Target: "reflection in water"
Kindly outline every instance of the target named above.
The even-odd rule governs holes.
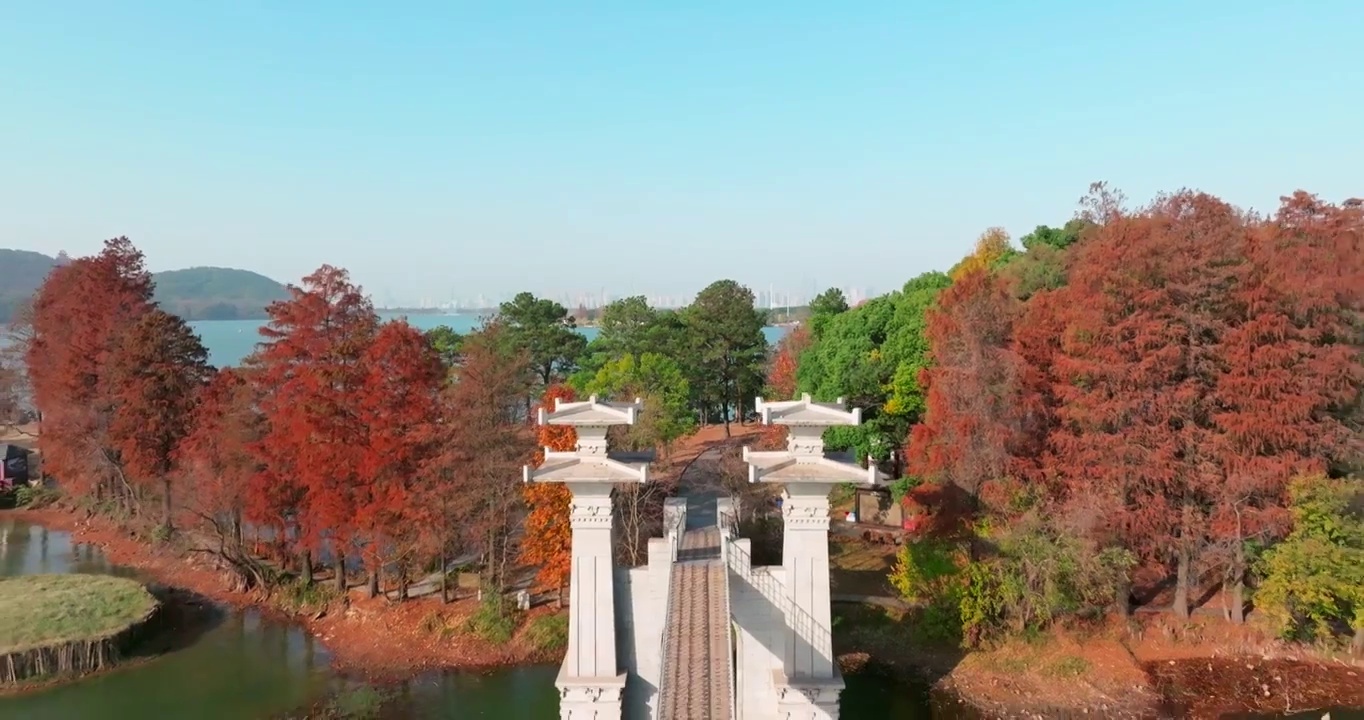
[[[330,655],[321,643],[295,625],[268,620],[255,611],[225,613],[189,645],[141,663],[26,695],[0,699],[0,718],[7,720],[138,720],[191,717],[204,720],[246,720],[275,717],[359,685],[330,672]],[[481,675],[457,673],[435,673],[412,679],[398,688],[406,699],[404,717],[475,717],[525,719],[557,717],[557,695],[552,685],[556,668],[532,667]],[[0,577],[49,572],[111,573],[134,576],[128,569],[111,566],[95,547],[72,544],[70,535],[0,517]]]
[[[194,718],[198,720],[246,720],[283,717],[300,708],[330,700],[340,703],[363,684],[341,678],[329,669],[330,657],[324,646],[298,627],[265,619],[256,611],[224,613],[215,624],[180,648],[138,664],[24,696],[0,699],[0,718],[7,720],[147,720],[151,718]],[[495,718],[509,720],[552,720],[557,717],[556,667],[534,666],[489,673],[429,673],[385,689],[385,718]],[[70,535],[0,517],[0,576],[53,572],[136,574],[110,565],[96,548],[72,544]],[[848,676],[840,715],[847,720],[941,720],[966,717],[959,708],[940,707],[930,710],[926,687],[906,687],[872,676]]]

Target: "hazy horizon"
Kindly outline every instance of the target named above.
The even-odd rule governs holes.
[[[833,286],[883,293],[924,271],[951,267],[988,226],[1004,226],[1016,239],[1039,224],[1062,224],[1092,181],[1107,181],[1138,203],[1185,186],[1205,190],[1243,207],[1272,212],[1279,197],[1301,188],[1337,201],[1362,192],[1353,170],[1364,158],[1354,127],[1364,50],[1348,29],[1364,26],[1364,4],[1322,1],[1305,6],[1154,2],[1122,7],[1079,2],[912,4],[695,3],[680,8],[609,2],[584,12],[536,2],[482,7],[243,3],[187,5],[154,0],[131,6],[24,4],[7,9],[0,31],[7,111],[0,115],[0,245],[47,253],[91,254],[105,238],[126,234],[146,253],[152,271],[199,266],[239,267],[292,283],[325,262],[344,267],[380,304],[403,306],[531,291],[551,297],[589,293],[685,298],[719,278],[733,278],[758,292],[801,293]]]

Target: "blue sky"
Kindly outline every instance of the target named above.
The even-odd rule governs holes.
[[[1242,205],[1270,210],[1281,195],[1302,187],[1334,200],[1364,194],[1360,88],[1364,81],[1364,2],[860,2],[405,2],[69,2],[0,4],[0,246],[86,254],[106,237],[127,233],[146,253],[153,270],[207,264],[245,267],[292,281],[324,262],[345,266],[375,296],[409,300],[533,290],[687,293],[721,277],[799,291],[817,284],[893,289],[920,271],[950,267],[985,227],[1001,224],[1018,237],[1039,223],[1063,223],[1090,182],[1104,179],[1137,200],[1182,187],[1202,188]]]

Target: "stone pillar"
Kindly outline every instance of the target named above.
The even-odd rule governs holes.
[[[617,664],[615,615],[611,485],[603,483],[569,483],[571,493],[572,563],[570,586],[570,621],[567,652],[556,685],[560,691],[560,717],[564,720],[620,720],[625,677]]]
[[[788,622],[784,663],[789,678],[827,679],[834,676],[831,636],[831,597],[828,555],[829,505],[828,495],[834,484],[818,482],[789,483],[784,487],[782,512],[784,517],[783,562],[785,573],[784,587],[789,606],[785,608]]]
[[[617,675],[614,618],[612,544],[612,506],[610,485],[587,483],[567,483],[573,495],[571,504],[572,554],[570,606],[581,609],[569,630],[569,642],[565,668],[567,674],[576,677],[604,677]]]
[[[574,427],[578,440],[572,453],[546,449],[539,467],[523,467],[524,482],[563,482],[570,490],[571,564],[568,646],[555,686],[560,690],[560,716],[562,720],[620,720],[627,673],[622,672],[621,661],[634,662],[634,652],[618,657],[616,576],[613,558],[612,490],[619,483],[642,483],[648,480],[647,462],[637,454],[610,454],[607,433],[609,426],[634,424],[643,404],[637,399],[632,403],[599,402],[595,395],[582,402],[564,402],[557,398],[553,412],[541,407],[537,415],[538,424]],[[634,627],[628,618],[622,620],[626,638],[632,638]],[[626,603],[625,612],[631,611],[624,592],[619,602]]]

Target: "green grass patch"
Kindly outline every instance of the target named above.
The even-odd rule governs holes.
[[[113,635],[144,619],[155,609],[157,602],[141,584],[129,579],[98,575],[69,574],[65,575],[33,575],[0,579],[0,654],[9,653],[80,640],[97,640]]]
[[[495,593],[486,591],[473,614],[468,619],[467,629],[480,638],[494,645],[504,645],[512,639],[520,620],[520,613],[509,600]]]
[[[530,623],[527,629],[527,637],[534,647],[539,650],[548,652],[561,650],[567,647],[569,626],[567,614],[558,613],[551,615],[543,615],[536,618]]]
[[[1090,669],[1090,664],[1086,659],[1076,656],[1067,655],[1050,664],[1047,670],[1048,674],[1061,678],[1075,678],[1087,674]]]

